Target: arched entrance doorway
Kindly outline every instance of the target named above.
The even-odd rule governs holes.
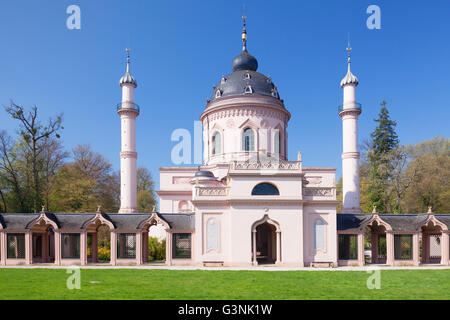
[[[95,217],[89,221],[85,223],[84,227],[87,233],[87,242],[86,246],[87,252],[87,263],[97,264],[100,263],[108,263],[115,264],[115,254],[113,249],[116,244],[115,243],[116,238],[112,238],[112,232],[114,228],[113,224],[108,220],[103,217],[101,213],[97,213]]]
[[[364,248],[368,249],[368,256],[365,255],[364,262],[366,264],[390,264],[394,262],[388,260],[388,247],[390,247],[388,236],[388,231],[392,231],[391,226],[381,219],[378,214],[374,211],[374,215],[366,222],[361,226],[365,229],[364,242]]]
[[[446,264],[443,258],[445,254],[445,247],[443,243],[443,230],[447,229],[446,225],[439,221],[435,217],[431,216],[427,220],[421,227],[422,234],[421,257],[421,264]]]
[[[271,264],[275,263],[276,259],[276,228],[272,225],[271,225],[266,222],[256,227],[256,258],[258,264]]]
[[[268,264],[277,264],[281,262],[281,232],[278,223],[272,220],[266,214],[262,219],[254,223],[252,227],[252,261],[253,265]]]
[[[55,263],[55,236],[54,231],[57,227],[55,223],[49,220],[45,215],[41,215],[37,220],[32,223],[31,228],[31,263]]]
[[[170,227],[167,222],[161,219],[156,213],[152,213],[150,217],[142,222],[141,222],[139,227],[142,231],[142,250],[143,254],[142,261],[144,263],[161,264],[165,264],[167,260],[166,253],[166,245],[167,231]]]

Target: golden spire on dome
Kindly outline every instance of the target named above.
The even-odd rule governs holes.
[[[242,14],[243,24],[242,35],[243,47],[242,51],[247,51],[246,46],[247,39],[246,24],[246,19],[247,17],[245,15],[245,7],[243,7],[243,16]]]

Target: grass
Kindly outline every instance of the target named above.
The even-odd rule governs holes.
[[[67,290],[66,281],[69,276],[65,269],[44,269],[19,268],[15,269],[0,269],[0,299],[173,299],[283,299],[442,299],[450,299],[450,269],[438,270],[381,270],[381,289],[369,290],[366,285],[369,274],[363,271],[228,271],[124,269],[81,269],[81,289]]]

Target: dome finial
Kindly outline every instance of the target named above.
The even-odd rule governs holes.
[[[127,56],[127,72],[129,72],[130,60],[130,51],[132,51],[128,48],[126,48]]]
[[[347,56],[348,70],[346,75],[341,81],[340,85],[343,87],[348,84],[354,84],[355,86],[358,85],[358,81],[357,77],[353,75],[350,69],[351,59],[351,53],[352,49],[350,45],[350,37],[348,33],[348,42],[346,50],[347,52]]]
[[[348,70],[350,71],[351,57],[351,51],[352,49],[350,43],[350,35],[348,32],[348,44],[346,49],[347,53]]]
[[[135,86],[135,87],[137,86],[137,82],[136,81],[132,76],[130,72],[130,51],[132,51],[128,48],[126,48],[127,58],[127,63],[126,72],[124,76],[120,79],[119,83],[122,87],[123,84],[130,84]]]
[[[242,14],[243,24],[242,35],[243,47],[242,51],[247,51],[246,46],[247,39],[246,26],[246,18],[247,18],[245,14],[245,5],[243,8],[243,16]]]

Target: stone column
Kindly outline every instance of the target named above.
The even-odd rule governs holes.
[[[420,249],[419,232],[415,232],[417,233],[414,233],[412,238],[413,244],[413,263],[415,266],[419,266],[420,262],[420,258],[419,251]]]
[[[166,231],[166,263],[168,266],[172,265],[172,233],[167,230]]]
[[[394,252],[394,234],[391,232],[386,232],[386,264],[392,266],[394,265],[394,261],[395,257]]]
[[[142,265],[143,263],[143,258],[142,260],[143,254],[143,249],[142,242],[143,236],[142,238],[142,233],[141,231],[137,233],[136,234],[136,264],[138,265]]]
[[[441,264],[444,265],[450,265],[449,256],[449,249],[450,251],[449,245],[450,247],[449,238],[449,233],[450,231],[442,231],[441,242]]]
[[[32,246],[33,248],[32,239],[32,232],[30,231],[25,233],[25,260],[27,265],[32,264]]]
[[[276,264],[280,264],[281,262],[281,233],[282,232],[278,231],[276,233]]]
[[[117,235],[115,231],[111,230],[110,235],[110,264],[114,266],[115,266],[117,262]]]
[[[256,253],[256,230],[253,230],[252,233],[253,244],[252,257],[252,263],[254,266],[258,265]]]
[[[365,236],[363,232],[362,232],[357,235],[358,248],[358,264],[359,266],[363,266],[365,262],[364,255],[364,240]]]
[[[82,265],[86,265],[87,263],[87,232],[85,231],[81,233],[80,234],[80,264]]]
[[[0,232],[0,264],[2,265],[6,265],[7,253],[7,236],[6,232]]]
[[[55,245],[54,243],[55,249],[55,265],[61,265],[61,250],[62,252],[61,245],[61,234],[59,230],[55,230],[54,233],[54,239]]]

